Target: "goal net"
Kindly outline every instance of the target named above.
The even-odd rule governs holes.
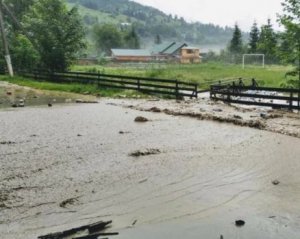
[[[246,66],[262,66],[264,69],[265,65],[265,55],[263,54],[243,54],[243,68],[244,70]]]

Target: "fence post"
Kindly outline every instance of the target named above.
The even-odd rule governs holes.
[[[293,94],[291,91],[290,95],[289,108],[291,110],[292,110],[293,102]]]
[[[195,98],[198,98],[198,85],[196,83],[195,88]]]
[[[176,93],[175,92],[176,95],[176,99],[179,99],[179,87],[178,80],[176,80],[176,91],[175,89]]]
[[[101,73],[98,69],[97,74],[98,72],[97,77],[97,87],[99,90],[100,86],[100,75]]]
[[[139,92],[140,90],[140,79],[137,79],[137,84],[138,88],[137,88]]]
[[[227,100],[227,101],[229,105],[231,101],[231,93],[230,95],[231,91],[230,87],[228,91]]]

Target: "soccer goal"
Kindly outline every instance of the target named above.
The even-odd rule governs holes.
[[[263,69],[265,66],[265,55],[263,54],[243,54],[243,69],[245,69],[246,64],[251,65],[262,65]]]

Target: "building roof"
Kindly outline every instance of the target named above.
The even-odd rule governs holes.
[[[168,49],[177,43],[173,42],[167,42],[169,43],[164,43],[156,45],[152,48],[151,52],[154,54],[163,53]]]
[[[199,50],[199,48],[197,47],[193,47],[185,46],[187,47],[182,47],[182,49],[188,49],[195,50]]]
[[[151,56],[151,54],[149,50],[143,49],[111,49],[112,55],[115,56]]]
[[[177,51],[183,47],[185,47],[188,45],[185,43],[177,43],[173,45],[165,51],[162,53],[167,54],[173,54]]]

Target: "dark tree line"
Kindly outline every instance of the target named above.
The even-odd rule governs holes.
[[[141,5],[133,1],[123,0],[67,0],[70,2],[79,4],[87,8],[100,11],[109,14],[112,18],[116,19],[120,16],[127,16],[127,22],[132,23],[134,26],[136,32],[142,40],[154,38],[152,36],[160,35],[163,39],[167,39],[170,41],[186,41],[192,44],[217,44],[226,42],[230,39],[232,32],[232,28],[223,28],[212,24],[190,23],[186,22],[183,18],[175,15],[168,15],[154,8]],[[95,17],[90,17],[86,15],[84,18],[86,25],[94,25],[97,20]],[[110,24],[109,19],[106,23]]]
[[[241,61],[241,55],[246,53],[253,54],[265,54],[266,60],[270,63],[279,63],[280,58],[279,57],[279,51],[281,42],[280,39],[280,34],[275,32],[271,23],[271,19],[267,19],[267,24],[263,25],[259,28],[255,21],[253,25],[249,34],[249,39],[247,43],[243,42],[241,31],[238,25],[236,23],[234,32],[228,48],[228,53],[236,56],[236,61],[239,62]]]

